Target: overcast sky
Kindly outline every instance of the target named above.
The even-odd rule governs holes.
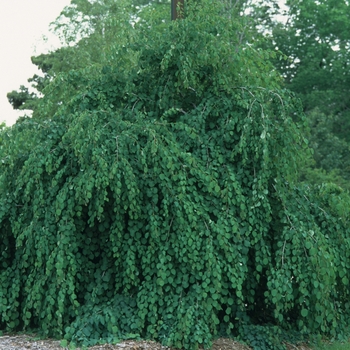
[[[25,113],[14,111],[7,100],[6,94],[13,90],[17,90],[20,85],[28,85],[27,80],[37,72],[30,59],[32,55],[37,55],[50,48],[41,38],[44,35],[49,35],[49,23],[53,21],[60,13],[63,8],[70,3],[70,0],[0,0],[0,103],[0,122],[5,121],[7,125],[12,125],[18,116],[22,115]],[[58,40],[54,40],[50,36],[51,45],[58,45]]]

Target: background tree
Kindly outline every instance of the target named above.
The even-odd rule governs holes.
[[[304,108],[309,120],[310,130],[309,140],[314,152],[315,166],[308,167],[308,172],[303,174],[305,180],[313,181],[317,178],[327,180],[322,174],[334,172],[341,176],[332,180],[349,188],[350,170],[349,166],[350,162],[349,150],[350,132],[349,96],[350,76],[349,63],[350,65],[349,47],[350,43],[349,26],[350,7],[347,1],[324,0],[320,1],[302,0],[299,1],[287,1],[288,8],[285,14],[286,23],[271,22],[269,27],[265,27],[272,33],[273,47],[277,47],[291,59],[287,61],[277,61],[273,62],[285,79],[286,87],[295,92],[302,101]],[[269,42],[264,42],[270,46]]]
[[[24,109],[35,110],[37,103],[42,97],[47,86],[59,74],[95,65],[101,65],[107,52],[111,47],[111,43],[115,37],[119,38],[120,44],[128,41],[129,39],[127,32],[120,33],[127,28],[120,26],[120,23],[131,21],[131,17],[132,13],[125,14],[124,8],[132,8],[130,4],[126,1],[117,1],[111,0],[90,2],[86,0],[72,0],[70,5],[65,7],[56,21],[51,24],[52,30],[61,40],[62,47],[54,51],[36,56],[31,58],[33,64],[35,64],[42,73],[42,75],[35,75],[27,81],[31,84],[30,93],[27,87],[21,86],[19,90],[8,93],[7,97],[14,109]]]

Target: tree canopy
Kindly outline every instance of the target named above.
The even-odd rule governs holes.
[[[249,29],[250,41],[263,48],[273,50],[277,48],[289,57],[288,61],[276,59],[273,63],[283,77],[287,88],[296,93],[302,101],[307,117],[310,130],[308,137],[314,156],[310,156],[300,170],[299,180],[311,183],[334,182],[349,190],[350,159],[348,102],[349,70],[349,32],[348,28],[349,6],[347,1],[324,0],[317,2],[309,0],[286,2],[287,7],[281,7],[278,0],[263,0],[259,1],[243,0],[232,1],[220,0],[225,12],[240,16],[243,30],[241,40],[246,41],[245,32]],[[169,2],[158,0],[119,1],[107,0],[91,2],[87,0],[73,0],[52,25],[52,29],[60,36],[64,47],[50,53],[32,57],[32,61],[44,73],[40,76],[36,75],[29,79],[32,88],[21,86],[19,90],[10,92],[8,96],[9,101],[15,109],[35,109],[38,101],[44,94],[44,89],[59,73],[102,63],[107,49],[118,36],[120,43],[129,41],[130,30],[126,33],[117,23],[138,21],[148,26],[149,14],[157,12],[159,21],[170,23]],[[283,22],[276,21],[281,15],[285,16]],[[267,33],[271,35],[271,40],[266,40]]]
[[[344,0],[339,1],[327,0],[317,1],[307,0],[287,1],[288,7],[285,14],[285,23],[269,23],[272,41],[267,46],[276,47],[289,57],[288,61],[275,61],[274,64],[285,79],[286,87],[295,92],[302,101],[304,110],[308,117],[310,128],[310,144],[314,151],[315,169],[307,174],[306,178],[308,182],[333,181],[349,189],[350,169],[350,130],[349,97],[350,75],[349,70],[350,58],[349,54],[350,36],[349,23],[350,9],[348,1]],[[325,172],[332,176],[321,176]]]

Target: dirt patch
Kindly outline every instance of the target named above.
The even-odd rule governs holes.
[[[39,339],[29,335],[24,335],[4,335],[0,337],[0,349],[3,350],[58,350],[69,349],[60,346],[60,341],[51,339]],[[110,344],[99,345],[87,348],[90,350],[176,350],[171,348],[163,346],[157,342],[149,341],[140,341],[128,340],[114,345]],[[214,341],[212,349],[215,350],[249,350],[249,347],[231,339],[221,338]],[[296,346],[291,344],[286,344],[288,350],[310,350],[310,348],[305,345]],[[75,350],[81,350],[79,347]]]

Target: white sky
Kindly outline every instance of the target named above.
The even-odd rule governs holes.
[[[46,52],[49,47],[42,39],[42,35],[49,35],[49,26],[50,22],[54,21],[64,7],[70,3],[70,0],[0,0],[0,122],[5,121],[7,125],[12,125],[19,116],[24,115],[24,111],[19,112],[13,110],[7,99],[6,94],[12,90],[16,90],[22,85],[28,86],[27,79],[31,77],[37,72],[36,67],[31,62],[31,56]],[[53,45],[58,45],[58,40],[54,40],[50,37],[50,43]]]

